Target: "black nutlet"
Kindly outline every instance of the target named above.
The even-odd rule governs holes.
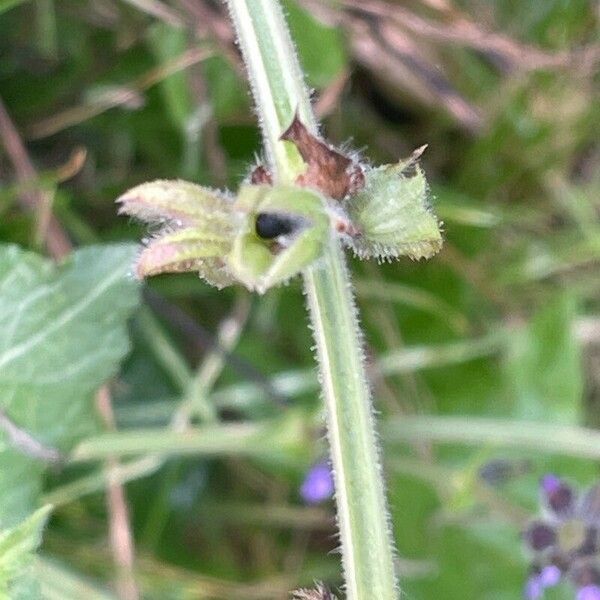
[[[256,218],[255,229],[257,236],[263,239],[274,239],[282,235],[287,235],[293,233],[297,228],[297,222],[289,216],[275,213],[259,213]]]

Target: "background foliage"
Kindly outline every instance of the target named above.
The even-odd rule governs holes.
[[[260,140],[238,54],[221,4],[201,0],[5,1],[0,3],[0,125],[4,148],[0,158],[0,402],[1,413],[44,445],[69,455],[60,468],[23,454],[3,425],[0,443],[0,592],[28,599],[35,593],[22,587],[26,567],[46,598],[285,599],[289,590],[321,578],[333,587],[340,583],[332,505],[304,506],[298,491],[306,470],[325,452],[310,337],[299,281],[254,298],[237,288],[218,292],[191,275],[164,276],[148,282],[142,295],[128,272],[142,228],[116,215],[114,199],[127,188],[153,178],[186,178],[214,187],[236,187],[259,151]],[[586,0],[511,1],[433,0],[322,3],[286,1],[290,23],[326,134],[337,143],[350,143],[377,164],[391,162],[428,142],[423,161],[447,238],[442,253],[427,263],[397,262],[378,266],[351,260],[384,445],[387,481],[407,598],[518,598],[529,563],[519,536],[525,522],[537,512],[538,477],[549,470],[585,485],[596,479],[600,435],[579,429],[600,424],[599,221],[599,113],[594,76],[599,60],[597,6]],[[135,542],[134,580],[118,542],[108,532],[132,535]],[[48,509],[22,520],[48,502],[54,505],[38,558],[31,559]],[[131,524],[124,520],[115,478],[125,482]],[[81,247],[57,266],[42,254],[65,255],[64,238]],[[548,593],[551,598],[573,597],[566,585]],[[117,429],[111,424],[106,398],[111,398]],[[179,432],[191,418],[196,423],[193,433]]]

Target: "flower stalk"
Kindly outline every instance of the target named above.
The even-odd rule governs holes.
[[[347,598],[351,600],[394,600],[399,596],[394,567],[394,551],[381,469],[370,394],[366,376],[356,309],[345,259],[338,240],[331,238],[322,259],[303,271],[306,296],[316,344],[322,390],[326,406],[329,444],[335,482],[337,511]],[[227,0],[248,72],[261,125],[269,168],[276,183],[291,184],[306,167],[296,146],[280,138],[296,115],[313,134],[317,135],[317,124],[313,114],[303,76],[280,6],[276,0]]]

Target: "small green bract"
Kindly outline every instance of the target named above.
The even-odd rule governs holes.
[[[396,165],[386,165],[368,170],[365,174],[365,186],[347,201],[345,208],[351,221],[358,230],[358,234],[346,238],[348,244],[359,257],[387,259],[408,256],[413,259],[430,258],[441,249],[442,239],[438,221],[432,211],[428,201],[429,194],[426,180],[422,170],[418,165],[406,167],[406,163],[401,162]]]

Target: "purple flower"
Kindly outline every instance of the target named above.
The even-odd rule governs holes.
[[[561,576],[561,572],[559,568],[554,565],[549,565],[544,567],[539,575],[539,579],[541,584],[544,588],[552,587],[558,584],[560,580]]]
[[[597,585],[588,585],[579,589],[577,593],[576,600],[600,600],[600,587]]]
[[[533,575],[529,577],[526,583],[524,593],[526,600],[539,600],[543,595],[543,591],[544,589],[540,579],[539,575]]]
[[[332,476],[328,463],[322,462],[314,465],[308,472],[304,480],[300,489],[300,493],[305,502],[312,504],[316,504],[324,501],[328,499],[333,495],[334,489],[334,485]]]
[[[553,587],[559,583],[562,574],[559,568],[554,565],[549,565],[544,567],[540,570],[536,570],[528,579],[526,583],[524,595],[527,600],[537,600],[542,598],[544,590],[549,587]]]
[[[541,501],[545,517],[531,521],[524,533],[525,541],[534,553],[541,555],[546,559],[551,559],[551,563],[565,571],[576,559],[594,556],[598,553],[600,546],[600,486],[594,486],[579,497],[574,488],[554,475],[546,475],[541,482]],[[542,560],[540,564],[547,564],[548,560]]]
[[[529,600],[536,600],[542,597],[545,589],[557,585],[564,574],[569,580],[577,591],[577,600],[600,600],[600,485],[595,485],[582,494],[578,494],[572,486],[554,475],[550,474],[542,478],[540,487],[543,516],[530,522],[524,533],[524,539],[534,555],[534,567],[525,587],[525,597]]]

